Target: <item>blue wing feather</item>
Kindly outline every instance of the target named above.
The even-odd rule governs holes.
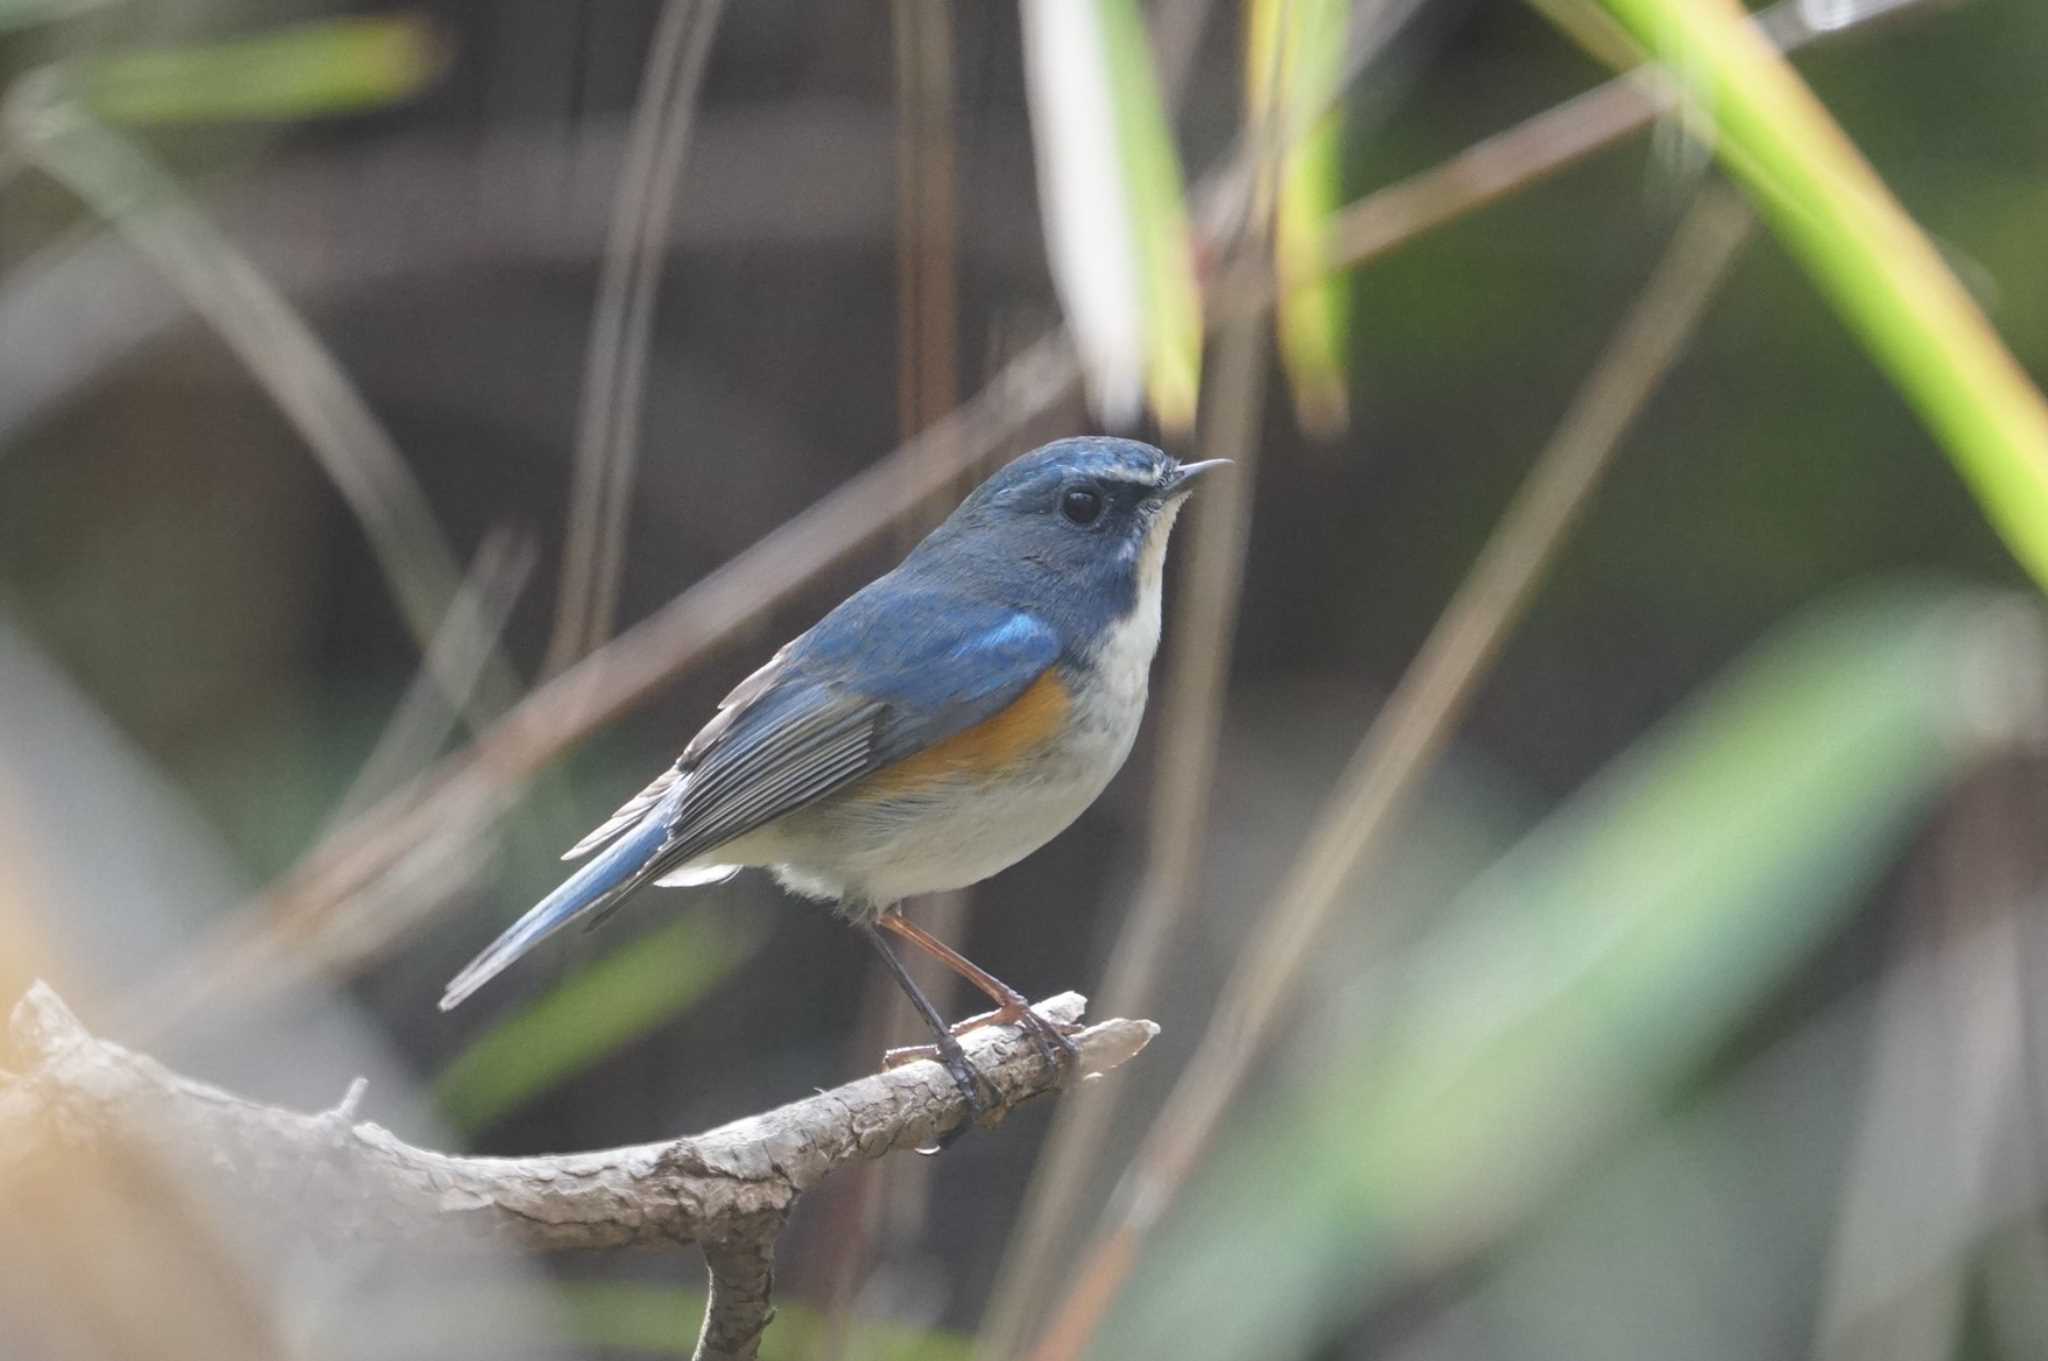
[[[850,599],[785,650],[779,670],[744,707],[731,711],[715,741],[685,756],[686,775],[665,814],[673,841],[663,855],[676,865],[987,719],[1014,701],[1057,660],[1061,648],[1053,627],[1029,613],[929,590],[912,600],[880,588],[886,579]]]
[[[586,912],[601,911],[644,881],[667,836],[657,823],[647,822],[617,841],[565,881],[519,919],[449,982],[439,1005],[442,1011],[449,1010],[560,928]]]
[[[822,684],[843,686],[896,709],[900,749],[893,753],[897,759],[992,716],[1031,685],[1060,655],[1059,637],[1051,625],[1034,614],[948,592],[928,590],[907,601],[894,592],[871,589],[850,598],[789,650],[790,670]]]

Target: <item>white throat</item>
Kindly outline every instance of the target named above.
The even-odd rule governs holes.
[[[1182,503],[1174,500],[1161,509],[1144,539],[1127,550],[1135,557],[1135,606],[1130,614],[1110,627],[1098,647],[1094,669],[1099,682],[1111,698],[1135,702],[1142,707],[1148,684],[1149,672],[1161,631],[1163,573],[1167,544]]]

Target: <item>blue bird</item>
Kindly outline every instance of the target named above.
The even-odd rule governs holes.
[[[999,1010],[982,1021],[1025,1025],[1049,1063],[1073,1057],[1073,1044],[1016,992],[901,916],[904,898],[971,885],[1012,865],[1065,829],[1101,792],[1129,754],[1142,716],[1160,627],[1162,569],[1169,533],[1185,496],[1200,475],[1227,460],[1183,464],[1138,441],[1093,437],[1059,440],[1014,460],[983,483],[895,569],[854,594],[739,684],[671,766],[563,857],[596,856],[518,920],[450,982],[440,1005],[449,1010],[571,920],[602,921],[641,885],[692,886],[719,881],[749,866],[765,866],[792,892],[830,901],[877,949],[937,1037],[936,1050],[977,1116],[985,1107],[957,1037],[910,979],[883,932],[935,956],[991,997]]]

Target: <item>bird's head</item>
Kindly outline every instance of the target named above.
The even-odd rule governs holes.
[[[1041,594],[1048,598],[1016,600],[1052,611],[1101,617],[1127,615],[1143,594],[1156,592],[1167,539],[1182,502],[1200,477],[1229,460],[1181,463],[1155,447],[1134,440],[1082,436],[1053,442],[1011,461],[976,489],[933,538],[944,550],[1026,595]]]

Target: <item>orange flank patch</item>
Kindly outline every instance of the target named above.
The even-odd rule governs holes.
[[[1071,704],[1071,696],[1054,668],[1050,668],[1009,706],[986,720],[909,757],[881,769],[864,781],[860,790],[862,796],[908,794],[924,786],[952,778],[980,776],[1005,769],[1051,739],[1061,729]]]

